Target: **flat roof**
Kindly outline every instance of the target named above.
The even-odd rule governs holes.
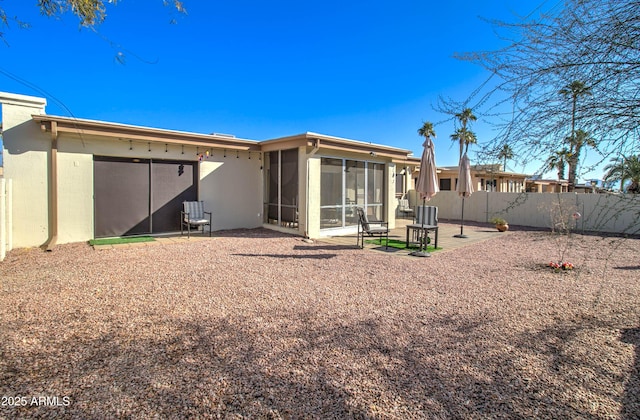
[[[43,114],[33,114],[32,119],[41,124],[41,130],[49,132],[65,133],[80,137],[86,136],[96,136],[139,141],[184,144],[198,146],[224,148],[236,150],[261,151],[265,152],[287,148],[300,147],[322,148],[357,153],[366,153],[372,156],[383,156],[391,159],[395,162],[407,162],[412,152],[408,150],[384,145],[332,136],[311,132],[260,141],[237,138],[228,134],[205,134],[101,121],[95,120],[66,117]]]
[[[254,150],[259,151],[260,147],[258,141],[235,138],[228,135],[206,134],[156,128],[93,120],[56,116],[46,115],[32,115],[33,120],[41,124],[41,128],[45,131],[57,131],[79,136],[97,136],[153,142],[175,143],[209,147],[217,147],[238,150]]]
[[[286,147],[304,146],[313,148],[339,150],[347,152],[366,153],[372,156],[382,156],[390,158],[395,162],[406,162],[408,157],[413,153],[409,150],[368,142],[327,135],[313,132],[307,132],[299,134],[267,140],[260,142],[263,151],[277,150]]]

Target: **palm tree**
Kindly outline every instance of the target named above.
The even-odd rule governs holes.
[[[467,153],[469,145],[472,144],[477,144],[477,137],[475,133],[473,131],[467,130],[467,134],[465,140],[465,153]]]
[[[577,178],[579,158],[583,147],[588,146],[594,148],[597,146],[596,140],[587,132],[581,129],[579,129],[574,132],[573,136],[566,139],[569,145],[569,150],[567,154],[567,162],[569,166],[569,185],[575,185],[576,178]]]
[[[640,193],[640,159],[638,155],[632,155],[632,156],[621,159],[612,159],[612,163],[603,168],[607,171],[605,175],[604,180],[608,182],[615,182],[620,181],[620,190],[624,192],[624,185],[627,180],[630,181],[627,191],[629,193]]]
[[[467,123],[470,121],[474,121],[478,119],[473,113],[472,108],[465,108],[460,112],[456,114],[456,117],[462,126],[462,128],[458,129],[455,133],[451,135],[451,140],[458,140],[460,143],[460,159],[462,159],[462,151],[465,145],[469,148],[469,143],[474,143],[466,132],[467,130]],[[475,134],[471,133],[473,135],[473,139],[475,140]]]
[[[549,157],[545,163],[544,169],[545,173],[548,170],[557,170],[558,180],[563,180],[565,176],[564,172],[565,172],[567,157],[568,159],[568,153],[567,149],[563,149],[559,151],[556,151]]]
[[[576,120],[576,110],[578,98],[582,96],[591,95],[591,88],[586,86],[582,81],[575,80],[560,90],[559,92],[562,96],[571,98],[572,108],[571,127],[570,146],[569,153],[570,151],[569,168],[569,191],[573,191],[575,184],[577,173],[577,165],[579,158],[579,147],[576,151],[572,146],[575,142],[576,132],[575,128]]]
[[[499,150],[497,155],[498,159],[503,159],[504,161],[504,165],[503,167],[506,172],[506,163],[508,159],[512,159],[514,156],[513,150],[512,149],[509,145],[505,143],[500,150]]]
[[[430,122],[424,122],[422,126],[418,129],[418,133],[421,137],[425,137],[425,139],[428,137],[436,137],[436,134],[432,123]]]
[[[471,121],[476,121],[477,117],[473,114],[472,109],[468,108],[464,108],[462,112],[455,114],[455,116],[461,123],[463,128],[466,128],[468,122]]]
[[[465,128],[458,128],[454,133],[450,135],[451,141],[458,141],[460,145],[460,160],[462,157],[463,151],[466,153],[470,144],[473,144],[477,143],[477,138],[475,134],[471,131]]]

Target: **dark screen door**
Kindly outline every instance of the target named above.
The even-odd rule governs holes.
[[[197,199],[197,162],[121,158],[94,156],[94,197],[95,237],[108,237],[180,231],[180,213],[183,201],[192,201]]]
[[[152,210],[152,227],[154,233],[180,231],[180,213],[183,201],[197,201],[197,180],[196,176],[197,166],[196,162],[159,161],[153,160],[151,166],[152,190],[151,194]]]

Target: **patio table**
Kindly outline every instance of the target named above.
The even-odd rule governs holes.
[[[409,240],[410,236],[410,232],[420,232],[423,236],[427,235],[429,231],[435,231],[435,243],[434,245],[436,249],[438,245],[438,225],[429,225],[417,224],[413,223],[415,224],[410,224],[406,225],[406,245],[408,248],[410,243]],[[426,249],[426,243],[425,246]]]

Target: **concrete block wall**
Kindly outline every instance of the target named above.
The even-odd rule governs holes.
[[[540,228],[553,228],[562,221],[571,224],[578,230],[623,234],[640,234],[640,196],[626,194],[543,193],[508,193],[479,191],[464,200],[464,220],[486,223],[493,217],[499,216],[505,218],[510,224]],[[439,219],[460,220],[462,211],[462,200],[455,191],[441,191],[427,203],[438,207]],[[420,203],[416,190],[410,190],[410,203]],[[573,213],[580,213],[580,217],[574,220]]]

